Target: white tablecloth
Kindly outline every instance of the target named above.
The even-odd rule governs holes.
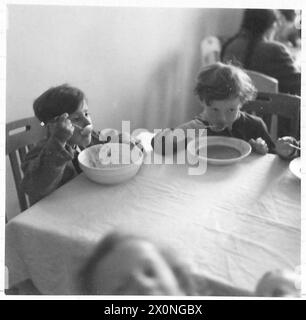
[[[277,268],[288,268],[293,270],[300,265],[300,226],[301,222],[300,189],[300,181],[289,172],[288,163],[269,153],[267,156],[252,155],[235,165],[221,167],[209,166],[205,175],[195,176],[187,175],[187,165],[144,165],[135,178],[123,184],[114,186],[101,186],[90,181],[82,174],[9,222],[6,227],[6,262],[9,272],[9,279],[12,284],[29,277],[43,294],[76,294],[76,275],[81,265],[92,251],[94,244],[110,230],[119,228],[147,235],[168,245],[193,262],[198,271],[230,285],[252,291],[257,281],[266,271]]]

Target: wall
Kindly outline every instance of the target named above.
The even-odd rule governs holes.
[[[91,113],[97,129],[108,127],[121,129],[121,120],[131,120],[131,129],[143,127],[150,129],[172,126],[187,120],[199,110],[199,105],[192,92],[195,77],[200,65],[199,45],[203,37],[210,34],[228,36],[235,32],[239,24],[241,10],[213,9],[147,8],[127,8],[59,6],[8,5],[9,28],[7,35],[7,77],[6,118],[7,122],[33,115],[32,106],[33,100],[46,89],[52,86],[67,82],[82,89],[87,94]],[[16,213],[16,197],[13,193],[14,187],[10,173],[7,171],[7,210],[9,217]]]

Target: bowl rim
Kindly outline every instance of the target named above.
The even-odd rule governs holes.
[[[86,168],[91,170],[102,171],[113,171],[136,166],[140,166],[143,164],[144,154],[142,150],[136,145],[133,146],[136,147],[137,147],[140,152],[140,163],[121,164],[121,166],[112,167],[98,168],[92,167],[85,164],[80,161],[80,156],[86,152],[91,148],[94,148],[101,145],[106,145],[104,144],[97,144],[90,146],[81,151],[78,155],[78,163]],[[118,144],[116,143],[108,143],[111,144]]]
[[[248,150],[239,157],[227,159],[221,159],[211,158],[199,155],[194,153],[194,148],[191,148],[192,145],[194,145],[195,141],[202,138],[197,138],[192,140],[188,143],[187,148],[188,152],[193,156],[198,158],[200,160],[205,160],[212,163],[213,162],[217,164],[223,164],[237,162],[245,158],[251,153],[252,149],[251,145],[249,143],[242,139],[233,137],[219,136],[207,136],[207,145],[214,145],[213,143],[208,144],[211,142],[218,141],[219,138],[219,140],[235,141],[239,142],[244,145],[247,149]],[[227,144],[223,143],[220,141],[220,143],[215,144],[215,145],[219,145],[230,146],[235,149],[240,151],[241,153],[241,149],[237,149],[236,146],[230,145],[232,144]]]

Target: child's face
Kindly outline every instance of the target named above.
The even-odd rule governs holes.
[[[82,128],[83,128],[88,125],[92,125],[91,117],[90,116],[88,112],[88,106],[86,101],[84,100],[80,105],[78,109],[73,113],[69,115],[69,118],[73,124],[76,124],[77,126],[75,126],[73,135],[69,141],[72,144],[77,145],[83,147],[85,147],[89,145],[91,141],[91,131],[86,131],[88,132],[83,133],[81,129],[77,127],[78,126]]]
[[[176,278],[168,264],[158,251],[155,246],[148,242],[143,240],[130,240],[121,243],[116,246],[114,250],[98,263],[94,277],[94,286],[98,294],[119,295],[182,295],[183,293],[180,289]]]
[[[227,127],[231,128],[234,122],[239,116],[239,112],[241,107],[241,103],[240,98],[232,98],[234,99],[218,100],[212,101],[209,106],[203,100],[202,104],[204,108],[204,114],[205,118],[209,123],[211,125],[218,127]]]

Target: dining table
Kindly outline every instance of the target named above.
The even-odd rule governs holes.
[[[167,164],[164,157],[155,154],[148,142],[146,148],[146,157],[156,156],[160,161],[145,161],[135,177],[123,183],[114,185],[103,185],[92,182],[82,173],[6,223],[5,238],[5,261],[9,284],[13,285],[30,278],[37,289],[44,295],[79,295],[79,271],[92,253],[97,243],[110,232],[118,230],[144,236],[157,242],[172,250],[192,264],[194,274],[205,276],[235,288],[253,292],[259,279],[268,271],[279,269],[297,270],[301,263],[301,181],[290,171],[289,162],[281,159],[276,155],[272,154],[261,155],[253,153],[240,161],[224,166],[208,164],[205,174],[191,175],[189,171],[191,164]]]

